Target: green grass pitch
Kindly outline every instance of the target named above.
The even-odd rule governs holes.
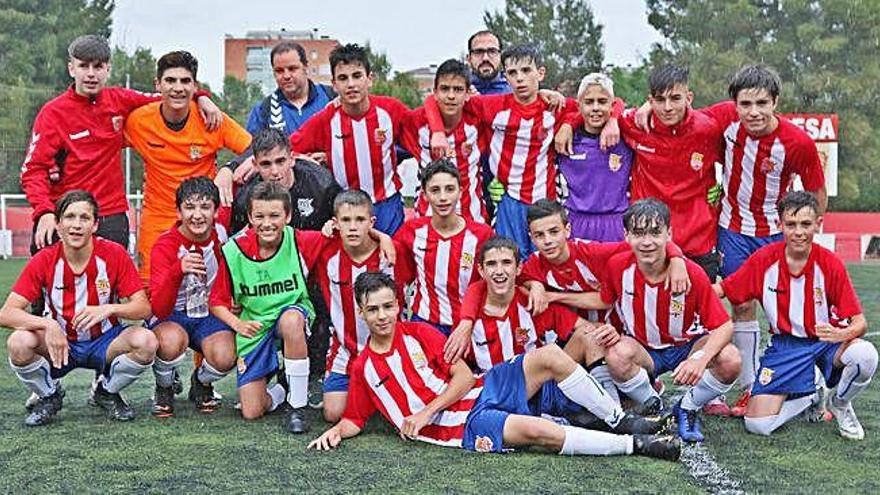
[[[208,416],[199,414],[189,403],[179,397],[175,419],[157,420],[148,415],[153,382],[149,373],[123,393],[135,406],[139,416],[133,423],[118,424],[104,418],[100,411],[86,404],[86,395],[92,372],[79,369],[66,377],[67,398],[55,424],[30,430],[23,425],[25,390],[6,366],[6,351],[2,345],[0,359],[0,493],[161,492],[278,492],[295,493],[408,492],[685,493],[706,493],[707,487],[694,481],[685,465],[637,458],[568,458],[528,451],[506,455],[483,455],[422,444],[403,443],[384,423],[374,418],[360,437],[346,442],[336,452],[320,453],[305,450],[306,443],[328,426],[313,412],[313,433],[297,438],[283,432],[279,415],[246,424],[231,407],[234,400],[234,379],[227,378],[217,386],[226,399],[222,410]],[[855,408],[866,430],[867,439],[856,443],[839,437],[834,423],[815,425],[797,419],[768,439],[746,434],[741,420],[705,418],[706,448],[720,466],[748,493],[880,493],[880,382],[856,400]],[[880,266],[852,265],[850,271],[870,323],[880,324]],[[21,260],[0,261],[0,295],[4,297],[24,264]],[[874,345],[880,345],[880,337],[871,336]],[[183,378],[190,376],[188,364]],[[9,330],[0,329],[4,339]]]

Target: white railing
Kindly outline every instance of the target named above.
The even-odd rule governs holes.
[[[13,254],[13,245],[12,232],[8,227],[8,221],[7,212],[10,201],[22,202],[22,206],[29,206],[25,194],[15,193],[2,193],[0,196],[0,258],[7,259]],[[133,210],[133,223],[130,235],[129,251],[133,256],[136,243],[136,239],[135,234],[140,222],[141,208],[143,200],[143,195],[139,190],[136,193],[127,195],[130,208]]]

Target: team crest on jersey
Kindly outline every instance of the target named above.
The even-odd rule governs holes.
[[[468,142],[464,142],[461,147],[462,152],[465,156],[469,156],[472,153],[473,149],[473,145]]]
[[[764,157],[761,161],[760,165],[760,169],[762,173],[769,173],[775,170],[777,164],[773,160],[768,157]]]
[[[409,355],[415,367],[420,369],[426,367],[428,363],[427,358],[424,353],[420,351],[416,351],[416,352]]]
[[[696,171],[700,171],[703,167],[704,155],[695,151],[691,156],[690,161],[690,165],[692,169]]]
[[[678,317],[682,315],[684,310],[684,304],[678,300],[673,298],[670,302],[670,314],[674,317]]]
[[[774,370],[769,368],[763,367],[761,370],[759,377],[759,383],[765,386],[769,384],[772,380],[773,376],[775,372]]]
[[[622,159],[621,155],[615,154],[613,153],[609,155],[608,163],[609,169],[613,172],[617,172],[621,167],[622,163]]]
[[[123,122],[123,118],[122,116],[114,115],[116,116],[112,116],[111,120],[112,126],[115,132],[119,132],[122,128]]]
[[[461,266],[462,268],[469,269],[473,267],[474,258],[472,254],[468,253],[463,253],[461,256]]]
[[[487,453],[493,451],[493,443],[490,437],[486,436],[477,436],[474,443],[474,447],[476,452]]]
[[[239,374],[243,374],[245,373],[247,369],[247,365],[244,358],[240,356],[237,360],[237,369]]]
[[[515,338],[517,343],[523,346],[527,344],[529,340],[529,328],[519,327],[515,331]]]
[[[298,210],[301,216],[309,216],[314,213],[313,198],[297,198],[297,204]]]
[[[382,144],[386,141],[387,137],[387,130],[385,129],[377,128],[374,133],[374,140],[376,144]]]
[[[201,147],[193,143],[190,147],[190,158],[192,161],[196,161],[200,159],[202,156]]]
[[[106,278],[96,279],[95,283],[96,289],[99,297],[105,297],[109,296],[110,292],[110,287],[109,280],[105,279]]]
[[[824,291],[822,287],[814,287],[814,303],[818,306],[822,306],[825,302],[825,295]]]

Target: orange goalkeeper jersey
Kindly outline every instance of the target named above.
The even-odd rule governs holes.
[[[190,102],[190,115],[183,129],[176,131],[168,128],[160,112],[161,102],[156,102],[141,107],[131,113],[125,123],[126,139],[143,159],[145,176],[144,187],[144,201],[137,243],[142,277],[149,277],[149,258],[152,246],[160,235],[174,224],[176,217],[176,190],[180,183],[188,178],[201,175],[213,178],[216,174],[216,156],[219,149],[226,148],[238,154],[244,152],[251,142],[251,135],[232,119],[225,115],[220,129],[213,132],[208,131],[195,102]]]

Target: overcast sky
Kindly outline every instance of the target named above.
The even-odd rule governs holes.
[[[151,48],[155,56],[177,49],[188,49],[200,60],[199,79],[208,83],[216,90],[222,89],[223,67],[223,40],[226,33],[242,38],[247,30],[303,30],[317,28],[320,34],[346,42],[370,42],[376,50],[386,52],[395,70],[408,70],[462,55],[466,47],[467,36],[483,27],[482,16],[485,9],[495,10],[503,7],[504,0],[477,1],[469,0],[420,1],[370,0],[356,2],[336,0],[300,1],[234,0],[118,0],[114,11],[112,44],[121,46],[131,51],[139,45]],[[649,51],[650,44],[662,38],[647,22],[644,0],[592,0],[591,5],[598,21],[604,25],[606,63],[622,64],[635,63]]]

